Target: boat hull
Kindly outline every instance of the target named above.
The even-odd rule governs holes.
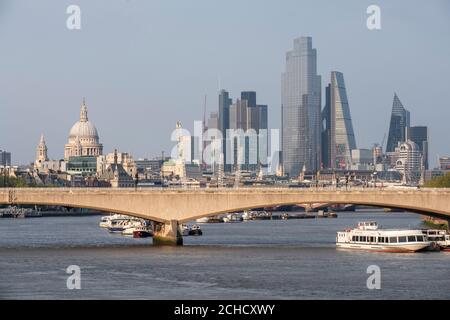
[[[143,231],[137,230],[133,232],[133,238],[145,238],[152,237],[153,235],[152,233],[148,231]]]
[[[120,233],[124,231],[124,228],[122,227],[108,227],[108,231],[111,233]]]
[[[189,230],[188,235],[191,236],[201,236],[203,234],[202,231],[203,230]]]
[[[380,252],[403,253],[408,253],[417,252],[426,249],[431,244],[428,242],[423,242],[419,243],[415,243],[400,245],[383,245],[371,244],[349,243],[337,243],[336,246],[337,248],[353,250],[373,251]]]

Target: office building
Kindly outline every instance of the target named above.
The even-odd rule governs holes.
[[[406,110],[395,92],[394,96],[390,122],[388,138],[386,150],[388,152],[394,152],[399,143],[406,141],[406,128],[410,127],[410,111]]]
[[[412,126],[408,128],[407,129],[407,139],[411,140],[417,144],[422,155],[422,162],[425,170],[428,170],[429,166],[428,145],[428,128],[425,126]]]
[[[342,72],[333,71],[331,74],[331,80],[326,89],[326,101],[322,116],[323,122],[325,126],[322,131],[322,139],[326,140],[322,142],[322,152],[323,158],[321,163],[328,168],[333,168],[344,169],[349,168],[352,163],[352,150],[356,148],[356,142],[351,117],[344,79]]]
[[[409,184],[413,183],[418,183],[420,179],[421,169],[421,153],[418,145],[414,141],[408,140],[400,144],[396,149],[396,158],[395,169],[402,174],[403,182]]]
[[[317,52],[312,46],[312,37],[301,37],[294,40],[294,48],[286,54],[286,64],[285,71],[282,75],[281,87],[282,119],[282,146],[284,173],[292,177],[298,176],[304,167],[308,170],[316,171],[320,168],[321,160],[321,79],[317,72]]]
[[[0,150],[0,166],[11,166],[11,153],[9,152],[4,151]]]
[[[439,158],[439,168],[442,170],[450,170],[450,157],[448,156],[444,156]]]

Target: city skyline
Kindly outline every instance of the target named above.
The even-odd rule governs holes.
[[[193,62],[171,71],[172,81],[163,76],[156,86],[153,77],[158,78],[162,71],[146,55],[161,58],[159,51],[155,53],[142,43],[147,24],[111,25],[113,32],[109,33],[98,24],[97,18],[120,17],[129,10],[133,12],[144,9],[146,5],[118,3],[106,8],[80,1],[85,19],[81,31],[75,34],[65,29],[64,5],[51,7],[44,1],[40,6],[28,3],[38,17],[52,16],[47,22],[38,22],[25,14],[16,21],[10,18],[23,13],[24,2],[2,2],[2,11],[9,13],[1,23],[5,30],[0,32],[5,44],[3,67],[0,83],[4,89],[0,97],[0,104],[2,111],[0,134],[2,138],[0,148],[12,153],[13,163],[32,163],[41,132],[45,134],[50,159],[64,158],[61,149],[72,121],[78,115],[81,96],[86,96],[92,117],[102,135],[105,150],[110,152],[115,148],[132,153],[136,158],[158,156],[162,150],[170,150],[174,143],[169,140],[175,121],[181,120],[190,130],[194,120],[201,120],[204,93],[208,94],[208,111],[217,111],[218,80],[227,92],[256,91],[262,100],[269,106],[270,128],[281,128],[279,75],[283,70],[283,57],[295,37],[311,35],[318,52],[318,74],[325,78],[331,70],[340,70],[345,74],[347,91],[351,104],[352,118],[358,147],[369,148],[375,142],[380,142],[387,132],[393,91],[397,92],[405,105],[414,115],[414,124],[428,126],[430,141],[429,152],[430,168],[437,164],[436,154],[445,155],[450,153],[446,137],[445,117],[449,113],[445,98],[446,70],[450,70],[449,61],[444,59],[450,48],[437,36],[425,39],[427,34],[439,28],[450,26],[442,14],[414,34],[424,44],[428,44],[427,52],[432,51],[440,72],[436,75],[428,61],[416,64],[414,70],[410,70],[411,61],[416,60],[425,52],[417,43],[407,42],[398,47],[396,53],[386,49],[396,36],[408,40],[414,40],[395,19],[408,19],[402,10],[407,3],[393,4],[380,2],[383,20],[383,30],[369,31],[365,25],[367,3],[347,5],[335,9],[349,20],[349,26],[335,25],[341,31],[358,27],[352,37],[344,37],[339,40],[346,49],[338,48],[332,34],[318,26],[323,18],[298,24],[285,23],[266,35],[273,44],[265,51],[261,49],[261,32],[265,30],[261,18],[252,17],[261,29],[256,30],[241,22],[242,31],[247,37],[227,37],[231,42],[247,40],[246,53],[220,55],[215,59],[207,59],[207,52],[217,44],[209,33],[201,33],[212,46],[201,46],[202,52],[193,49],[200,39],[190,33],[188,38],[195,41],[185,51],[189,58],[194,57]],[[435,80],[437,84],[420,91],[410,79],[413,75]],[[125,53],[133,52],[137,62],[123,61],[112,74],[107,67]],[[41,41],[44,45],[32,55],[25,50],[15,55],[24,46],[16,41],[22,37],[29,46]],[[117,48],[111,38],[114,33],[120,41],[133,29],[138,34]],[[185,23],[189,31],[202,27],[205,21],[197,22],[187,19]],[[417,3],[417,7],[408,6],[409,10],[438,11]],[[185,76],[195,70],[201,80],[190,84],[190,78]],[[150,32],[151,39],[170,48],[155,32]],[[155,59],[165,65],[174,55],[167,50],[165,60]],[[165,14],[171,5],[159,4],[155,7]],[[218,25],[226,35],[229,26],[223,21]],[[211,71],[206,73],[199,61],[203,59]],[[178,29],[168,33],[179,41]],[[177,89],[175,97],[168,96],[168,89]],[[97,44],[93,41],[101,35],[104,45]],[[308,7],[318,16],[318,11],[311,3]],[[331,9],[324,9],[326,18],[330,18]],[[215,11],[212,4],[206,7],[208,13]],[[194,4],[184,9],[192,10],[201,4]],[[143,76],[150,76],[148,83],[142,83]],[[131,77],[132,88],[124,83]],[[33,34],[29,29],[35,22],[36,27]],[[119,8],[125,8],[125,13],[114,12]],[[104,62],[99,57],[106,54]],[[435,97],[443,100],[437,104]],[[256,14],[261,6],[255,6]],[[322,108],[325,100],[322,92]],[[380,63],[387,66],[381,69]]]

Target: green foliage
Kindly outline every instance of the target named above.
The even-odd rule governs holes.
[[[437,229],[448,230],[448,224],[444,222],[440,223],[432,220],[424,220],[423,223],[424,226],[428,228]]]
[[[28,187],[32,187],[35,185],[27,185],[27,184],[26,180],[20,177],[16,178],[17,177],[12,177],[4,176],[0,175],[0,188],[9,187],[21,188]]]
[[[447,173],[446,175],[439,177],[435,177],[425,184],[425,187],[434,188],[450,188],[450,173]]]

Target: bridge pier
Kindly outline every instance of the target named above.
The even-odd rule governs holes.
[[[180,223],[176,220],[172,220],[167,223],[160,223],[154,222],[154,226],[153,245],[166,245],[179,246],[183,245],[183,240],[182,235],[180,229]]]

